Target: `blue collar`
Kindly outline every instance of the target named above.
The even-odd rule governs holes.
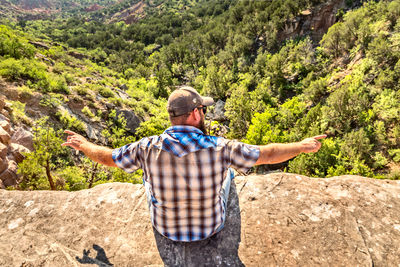
[[[202,149],[207,149],[212,147],[216,147],[218,142],[218,137],[206,135],[200,130],[196,127],[183,125],[179,125],[170,127],[164,131],[164,133],[160,136],[162,140],[162,145],[161,149],[170,153],[172,153],[178,157],[186,156],[188,153],[192,153]]]

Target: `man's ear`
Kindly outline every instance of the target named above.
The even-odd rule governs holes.
[[[195,121],[200,121],[201,119],[201,115],[199,109],[195,108],[193,111],[193,114]]]

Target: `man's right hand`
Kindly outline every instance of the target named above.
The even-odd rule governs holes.
[[[68,134],[67,141],[61,145],[64,146],[68,146],[73,148],[84,153],[87,157],[94,161],[107,166],[113,167],[117,167],[112,157],[112,149],[103,146],[99,146],[92,143],[82,136],[72,131],[66,130],[64,131]]]
[[[68,142],[63,143],[62,146],[68,146],[80,151],[84,150],[83,149],[83,145],[89,143],[84,137],[74,132],[69,130],[65,130],[64,132],[68,134],[67,141]]]

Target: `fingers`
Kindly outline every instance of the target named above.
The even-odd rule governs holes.
[[[70,135],[78,135],[78,134],[74,132],[69,130],[65,130],[64,133],[66,133]]]
[[[320,135],[312,137],[312,139],[316,139],[317,140],[326,138],[328,136],[325,134],[321,135]]]
[[[74,148],[74,144],[71,142],[66,142],[60,145],[63,146],[69,146],[73,148]]]

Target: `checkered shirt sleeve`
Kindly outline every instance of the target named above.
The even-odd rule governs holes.
[[[228,160],[228,167],[231,167],[242,173],[247,173],[250,168],[254,166],[258,159],[260,154],[260,150],[258,146],[246,144],[238,141],[224,139],[224,142],[226,142],[226,148],[227,154],[226,156]]]
[[[131,173],[135,171],[139,168],[141,168],[140,161],[140,141],[134,143],[128,144],[124,146],[113,150],[112,155],[112,157],[114,161],[117,166],[118,167],[129,173]]]

